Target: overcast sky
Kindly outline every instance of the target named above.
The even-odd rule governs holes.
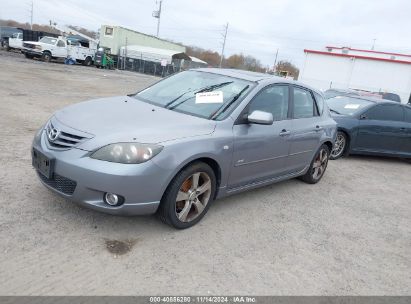
[[[347,46],[370,49],[375,38],[375,50],[403,52],[411,55],[411,0],[255,0],[251,1],[235,0],[164,0],[160,29],[160,37],[217,51],[221,50],[224,25],[228,22],[229,26],[226,47],[226,55],[241,52],[252,55],[261,60],[263,64],[273,66],[276,50],[279,49],[279,60],[286,59],[301,67],[304,61],[304,49],[321,49],[328,45]],[[156,0],[87,1],[83,0],[34,0],[34,23],[46,24],[50,19],[60,24],[73,24],[96,30],[103,24],[121,25],[148,34],[155,34],[157,21],[152,15],[152,11],[157,8]],[[13,19],[27,23],[30,18],[30,0],[18,0],[10,1],[2,0],[0,7],[0,19]]]

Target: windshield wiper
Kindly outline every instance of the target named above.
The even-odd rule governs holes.
[[[203,88],[196,92],[195,93],[195,94],[205,92],[213,91],[214,89],[222,87],[227,85],[233,83],[233,81],[228,81],[230,82],[225,82],[221,83],[208,86]]]
[[[165,103],[164,108],[167,108],[172,104],[182,97],[188,93],[192,92],[194,90],[191,90],[187,91],[181,94],[177,97],[172,100],[166,104]]]
[[[223,113],[243,94],[250,86],[251,85],[247,85],[228,102],[225,106],[223,105],[219,108],[212,114],[207,118],[211,119],[215,119],[216,118]],[[223,107],[225,108],[222,108]]]
[[[335,113],[339,115],[343,115],[341,113],[331,108],[329,108],[330,111]]]
[[[222,87],[232,83],[234,82],[232,81],[228,82],[225,82],[208,86],[202,88],[195,92],[194,95],[186,99],[171,107],[168,107],[171,105],[179,99],[185,95],[191,92],[193,92],[193,90],[190,90],[183,93],[174,99],[167,103],[164,107],[165,108],[167,108],[171,110],[179,106],[185,102],[189,100],[195,96],[195,94],[201,93],[204,92],[213,91],[214,89]]]

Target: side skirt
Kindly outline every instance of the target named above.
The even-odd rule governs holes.
[[[262,181],[254,182],[239,187],[231,188],[227,189],[225,192],[221,191],[221,195],[218,197],[222,197],[240,192],[248,190],[265,186],[271,184],[294,178],[302,175],[305,174],[309,166],[306,166],[305,168],[300,171],[272,178],[267,179]],[[222,189],[220,188],[220,190],[224,190]]]

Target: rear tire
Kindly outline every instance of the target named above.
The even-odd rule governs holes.
[[[92,60],[91,57],[88,57],[81,63],[85,66],[90,66],[92,64]]]
[[[306,183],[311,184],[315,184],[319,182],[323,176],[326,170],[330,153],[330,151],[327,145],[323,144],[319,149],[315,155],[315,156],[308,170],[305,175],[301,176],[300,179]]]
[[[207,212],[214,198],[216,187],[216,180],[214,172],[208,165],[202,162],[196,162],[180,171],[171,182],[164,194],[159,208],[157,214],[163,222],[177,229],[185,229],[193,226],[200,221]]]

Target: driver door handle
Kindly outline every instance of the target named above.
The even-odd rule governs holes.
[[[279,134],[281,136],[287,136],[291,134],[291,132],[286,130],[287,129],[283,129]]]

